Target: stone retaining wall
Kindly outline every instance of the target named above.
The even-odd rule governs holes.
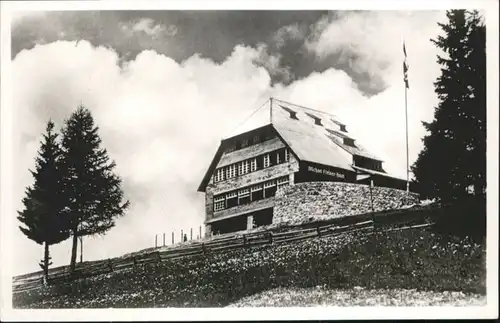
[[[367,213],[372,211],[369,185],[338,182],[308,182],[287,186],[278,190],[276,194],[273,220],[273,224],[282,223],[296,224],[310,220],[321,220]],[[381,187],[373,187],[372,191],[373,203],[373,207],[375,211],[380,211],[392,209],[397,209],[407,205],[418,203],[418,195],[414,193],[408,194],[403,190]]]

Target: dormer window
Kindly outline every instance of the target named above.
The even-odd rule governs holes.
[[[346,125],[336,120],[332,119],[330,119],[332,122],[339,126],[340,130],[340,131],[344,132],[348,132],[346,128]]]
[[[313,119],[314,119],[316,125],[318,125],[322,126],[322,123],[320,118],[312,114],[306,112],[307,115]]]
[[[290,118],[293,119],[298,120],[297,115],[296,117],[296,112],[291,109],[288,108],[280,105],[278,105],[290,114]]]
[[[338,137],[342,138],[342,141],[344,145],[350,146],[356,148],[354,141],[354,139],[349,137],[346,135],[340,132],[326,128],[326,129],[329,133],[334,134],[338,139]],[[333,140],[332,137],[331,139]]]
[[[356,147],[354,141],[354,139],[346,137],[344,137],[343,140],[344,145],[350,146],[352,147]]]
[[[369,169],[381,172],[385,172],[382,167],[382,163],[381,161],[370,158],[362,157],[364,156],[355,155],[354,158],[354,164],[359,167],[367,169]]]

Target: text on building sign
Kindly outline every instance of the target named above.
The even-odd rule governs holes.
[[[308,166],[308,171],[321,174],[327,175],[343,179],[345,178],[345,174],[340,173],[331,171],[326,169],[317,168],[312,166]]]

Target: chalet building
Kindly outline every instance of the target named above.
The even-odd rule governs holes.
[[[275,192],[282,186],[311,181],[339,181],[366,184],[373,180],[373,185],[402,189],[406,189],[406,181],[387,174],[382,165],[383,161],[369,152],[351,137],[346,126],[335,117],[329,114],[275,99],[270,99],[263,110],[267,115],[265,124],[223,140],[220,145],[197,191],[205,193],[206,215],[205,222],[207,235],[234,232],[272,223]]]

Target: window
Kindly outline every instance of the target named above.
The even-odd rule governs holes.
[[[354,158],[354,164],[359,167],[370,169],[383,172],[384,171],[382,167],[382,162],[377,160],[357,155],[355,155]]]
[[[281,149],[276,152],[277,156],[277,164],[279,164],[288,161],[287,149]]]
[[[330,133],[333,134],[337,137],[335,138],[339,137],[342,138],[344,146],[345,145],[350,146],[356,148],[354,141],[354,139],[349,137],[346,135],[337,131],[329,129],[325,129]],[[329,138],[333,140],[335,140],[331,138],[331,137]]]
[[[290,154],[287,148],[279,149],[279,150],[246,160],[223,167],[215,170],[213,177],[214,182],[226,180],[265,168],[289,161]]]
[[[236,176],[236,164],[231,164],[233,165],[229,165],[227,168],[229,171],[229,176],[226,177],[228,178],[232,178]]]
[[[250,190],[249,188],[243,188],[239,190],[238,191],[238,196],[242,196],[247,195],[249,194]]]
[[[265,159],[261,156],[260,155],[257,159],[256,157],[257,167],[256,165],[257,169],[258,170],[265,168],[263,166],[263,159]]]
[[[238,192],[234,191],[226,194],[226,207],[229,208],[233,207],[238,205],[237,193]]]
[[[287,175],[286,177],[278,178],[277,181],[277,186],[278,188],[289,184],[289,178]]]
[[[250,171],[252,172],[257,170],[257,158],[253,158],[252,160],[251,158],[250,165]]]
[[[354,141],[354,139],[346,137],[344,137],[343,140],[344,145],[350,146],[352,147],[356,147]]]
[[[251,187],[251,200],[253,201],[257,201],[263,199],[263,188],[262,184],[258,184]]]
[[[220,169],[217,169],[215,174],[214,181],[214,182],[218,182],[224,180],[224,169],[222,168],[218,168]]]
[[[260,142],[260,137],[259,135],[255,135],[253,138],[253,144],[256,144]]]
[[[280,105],[279,106],[290,114],[290,118],[293,119],[298,120],[297,115],[296,117],[296,112],[291,109],[288,108]]]
[[[244,148],[248,146],[248,141],[247,139],[243,139],[241,142],[241,148]]]
[[[322,123],[320,118],[312,114],[306,112],[306,116],[307,115],[313,119],[314,119],[316,125],[318,125],[322,126]]]
[[[274,196],[276,192],[276,182],[273,180],[265,183],[264,184],[264,193],[263,191],[264,198],[266,198]]]
[[[266,188],[270,187],[275,186],[275,181],[273,180],[266,182],[263,184],[264,188]]]
[[[336,124],[340,127],[340,131],[345,132],[347,132],[346,127],[346,125],[336,120],[332,119],[330,119],[332,122]]]
[[[263,165],[264,167],[265,168],[270,166],[270,156],[269,154],[265,154],[263,159],[264,161]]]
[[[249,171],[249,162],[250,161],[246,160],[242,162],[241,161],[242,167],[242,173],[240,174],[247,174]]]
[[[251,187],[251,192],[253,192],[257,191],[262,190],[263,187],[262,184],[257,184]]]
[[[250,190],[249,188],[246,188],[238,190],[238,203],[239,205],[249,203],[250,201]]]
[[[223,196],[216,196],[214,200],[214,211],[216,211],[221,210],[225,208],[225,197]]]

